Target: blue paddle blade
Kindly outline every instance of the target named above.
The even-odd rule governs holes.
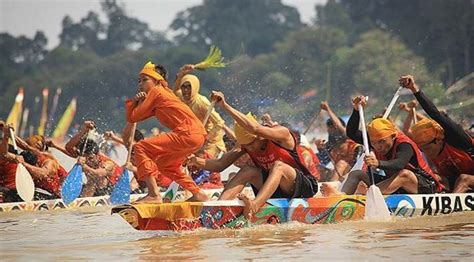
[[[62,184],[61,193],[64,204],[68,204],[75,200],[80,194],[82,190],[83,183],[82,182],[82,166],[78,164],[75,164]]]
[[[130,202],[130,171],[126,169],[125,168],[115,187],[110,195],[110,202],[114,205],[122,204],[126,204]]]

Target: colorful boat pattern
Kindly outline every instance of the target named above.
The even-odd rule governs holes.
[[[214,229],[231,228],[236,229],[253,225],[275,224],[293,221],[309,224],[321,224],[336,223],[346,221],[360,220],[364,218],[365,206],[365,196],[344,195],[331,197],[317,197],[306,199],[270,199],[249,221],[243,217],[243,203],[239,201],[216,201],[189,203],[191,202],[155,204],[141,204],[117,206],[112,209],[112,214],[117,213],[134,228],[138,230],[167,230],[175,231],[192,230],[200,228]],[[385,200],[393,216],[411,217],[418,216],[433,216],[457,212],[474,211],[474,193],[467,194],[445,194],[423,195],[393,195],[385,196]]]
[[[105,196],[78,198],[66,206],[62,200],[63,199],[45,200],[26,202],[0,203],[0,213],[16,211],[48,211],[60,209],[74,209],[84,207],[92,207],[111,206],[108,194]],[[216,200],[220,195],[223,189],[209,189],[204,191],[210,198]],[[191,196],[190,192],[178,191],[174,201],[178,202],[183,201]],[[132,194],[131,197],[132,202],[146,195],[144,194]],[[244,193],[250,197],[254,196],[251,188],[245,188]],[[168,191],[168,194],[162,193],[163,199],[173,199],[175,196],[169,195],[171,191]]]

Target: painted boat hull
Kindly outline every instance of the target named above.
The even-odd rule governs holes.
[[[249,221],[242,216],[243,206],[242,201],[212,201],[200,203],[175,203],[148,205],[142,204],[117,206],[112,209],[112,214],[117,213],[134,228],[138,230],[158,230],[175,231],[192,230],[200,228],[214,229],[231,228],[236,229],[253,225],[274,224],[296,221],[307,224],[325,224],[364,219],[365,205],[365,196],[337,196],[333,197],[317,197],[306,199],[270,199]],[[474,194],[470,194],[402,195],[393,195],[385,196],[385,200],[393,216],[411,217],[420,216],[433,216],[474,210]]]
[[[44,200],[25,202],[0,203],[0,213],[5,213],[15,211],[48,211],[62,209],[75,209],[83,207],[92,207],[111,206],[110,200],[108,195],[104,196],[79,198],[76,199],[67,206],[61,199]],[[203,191],[212,199],[217,199],[220,195],[223,189],[208,189]],[[175,201],[183,201],[191,196],[190,192],[178,191]],[[144,194],[131,194],[131,200],[132,202],[146,195]],[[244,192],[246,194],[250,197],[253,197],[253,193],[250,188],[246,188]],[[163,198],[165,196],[162,194]]]

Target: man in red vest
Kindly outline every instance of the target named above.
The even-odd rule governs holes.
[[[440,112],[436,107],[425,95],[416,84],[413,76],[409,75],[401,77],[399,81],[401,86],[411,90],[422,107],[425,111],[432,119],[424,119],[412,126],[412,135],[414,140],[427,156],[435,165],[440,176],[445,180],[449,186],[449,191],[456,193],[472,192],[474,188],[474,140],[456,123],[446,115]]]
[[[189,164],[211,171],[220,172],[229,166],[243,155],[248,154],[255,166],[244,166],[227,184],[219,200],[234,199],[243,189],[247,183],[251,184],[257,197],[253,200],[239,194],[239,198],[245,202],[244,216],[248,218],[257,212],[262,205],[270,198],[309,198],[318,192],[317,175],[317,166],[305,166],[301,148],[297,142],[296,136],[292,134],[288,128],[279,125],[270,127],[259,124],[254,116],[250,114],[245,115],[234,108],[226,102],[222,92],[212,92],[212,98],[236,121],[234,129],[236,138],[239,145],[225,154],[219,159],[207,159],[192,157]]]

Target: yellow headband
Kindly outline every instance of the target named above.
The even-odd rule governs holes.
[[[372,141],[377,141],[395,134],[396,135],[398,131],[392,122],[386,119],[380,118],[376,118],[368,124],[367,129],[367,130],[369,137]]]
[[[438,123],[430,119],[426,118],[419,121],[411,127],[413,140],[419,145],[421,146],[429,143],[436,139],[444,139],[444,131],[442,127]]]
[[[150,61],[146,63],[143,68],[140,72],[139,74],[143,74],[153,78],[158,81],[163,80],[165,79],[159,74],[159,73],[155,71],[155,64],[154,64]]]
[[[235,122],[234,128],[234,132],[236,137],[237,142],[241,145],[245,145],[249,144],[253,142],[257,136],[256,135],[249,132],[242,127],[237,123]],[[257,119],[249,112],[246,116],[248,120],[258,123]]]
[[[31,146],[34,146],[37,142],[42,141],[40,142],[44,142],[44,137],[40,135],[35,135],[31,136],[26,139],[26,143]]]

